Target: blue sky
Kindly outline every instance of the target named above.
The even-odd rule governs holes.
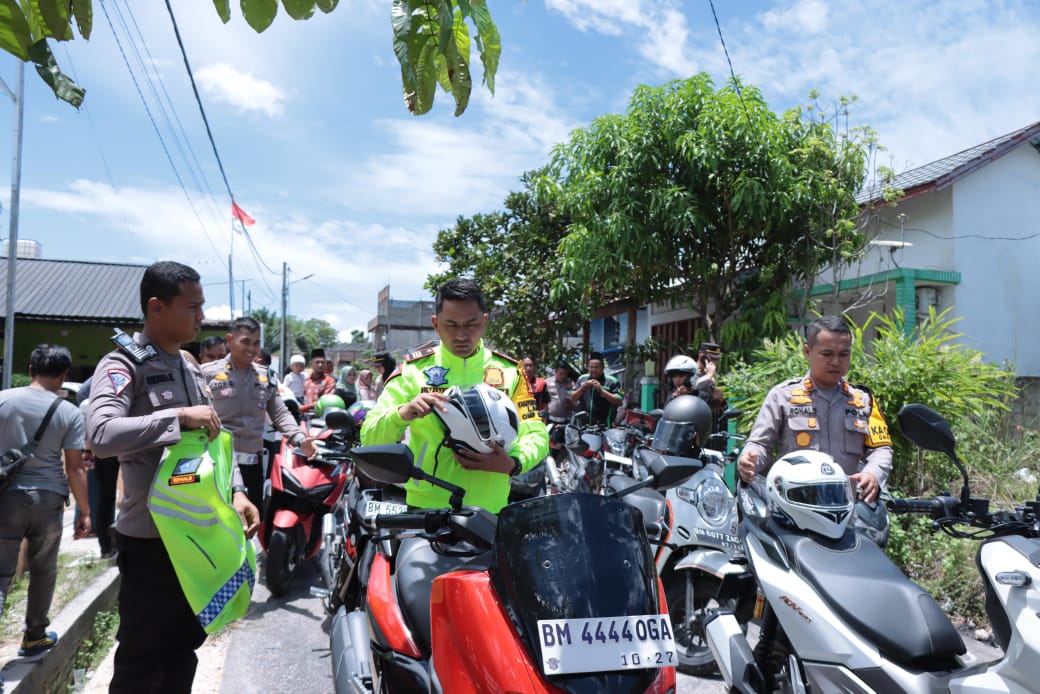
[[[230,24],[222,25],[208,0],[176,0],[172,2],[231,186],[240,205],[258,221],[249,231],[265,263],[276,271],[287,261],[294,279],[315,275],[292,286],[290,312],[305,317],[323,317],[347,335],[375,315],[377,291],[388,283],[395,299],[426,298],[421,285],[435,267],[431,247],[437,231],[461,216],[497,209],[524,171],[544,164],[552,146],[599,114],[622,111],[633,88],[707,70],[720,85],[729,74],[707,0],[494,0],[491,5],[504,45],[494,98],[478,88],[465,115],[454,119],[451,99],[440,93],[432,113],[415,119],[403,107],[386,0],[344,0],[333,14],[295,23],[283,11],[264,34],[256,35],[234,7]],[[88,91],[80,112],[54,99],[31,70],[27,74],[20,238],[37,239],[46,258],[149,263],[159,258],[186,261],[202,273],[210,317],[228,315],[227,256],[231,244],[230,205],[194,102],[163,2],[103,0],[187,191],[182,190],[153,129],[104,16],[101,0],[96,0],[93,38],[55,46],[56,57]],[[813,88],[825,103],[840,95],[857,94],[852,124],[870,123],[888,148],[882,162],[905,171],[1040,119],[1040,6],[1033,2],[929,2],[913,0],[717,0],[716,7],[736,73],[760,88],[775,111],[803,103]],[[281,280],[252,259],[239,235],[234,239],[236,280],[244,278],[254,306],[278,306]],[[0,191],[2,236],[7,237],[13,107],[0,99]],[[187,138],[174,138],[151,90],[166,89],[177,115],[172,126]],[[0,56],[0,76],[13,87],[16,59]]]

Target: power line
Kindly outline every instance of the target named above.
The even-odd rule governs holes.
[[[709,3],[720,40],[729,68],[734,88],[742,105],[747,120],[749,125],[751,124],[750,116],[742,95],[742,90],[735,74],[733,67],[723,35],[714,4],[713,0],[709,0]]]
[[[1040,237],[1040,232],[1034,233],[1026,236],[1016,237],[991,236],[980,234],[969,234],[945,236],[922,228],[912,227],[903,227],[881,218],[882,223],[890,227],[902,229],[905,231],[913,231],[920,232],[937,239],[944,240],[976,239],[1000,241],[1025,241],[1034,239]]]
[[[228,194],[234,207],[237,204],[227,176],[206,114],[180,33],[172,7],[169,0],[164,0],[167,8],[186,70],[206,131],[210,143]],[[238,219],[239,224],[255,259],[274,276],[282,274],[270,268],[259,254],[242,221]]]
[[[183,192],[194,214],[205,237],[219,257],[221,253],[207,231],[175,164],[161,132],[149,107],[128,59],[118,35],[108,13],[104,0],[100,4],[107,23],[115,39],[117,46],[127,68],[137,92],[169,163],[177,181]]]
[[[155,66],[156,64],[134,14],[127,0],[123,0],[123,4],[137,35],[137,41],[132,35],[117,1],[114,7],[116,14],[123,26],[124,30],[131,41],[131,45],[140,63],[169,129],[177,145],[200,192],[204,189],[208,194],[207,201],[218,219],[222,216],[216,201],[216,197],[212,190],[181,121],[179,115],[166,87],[162,74]],[[154,86],[154,81],[157,81],[179,131],[179,137]],[[149,70],[137,48],[138,42],[143,47],[149,63],[153,69]],[[181,145],[182,140],[187,150],[187,155]],[[197,169],[198,175],[194,175]]]

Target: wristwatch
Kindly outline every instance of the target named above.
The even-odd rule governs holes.
[[[519,474],[522,470],[522,465],[519,459],[514,456],[509,456],[514,462],[514,468],[510,471],[509,476],[514,477]]]
[[[244,485],[236,485],[232,487],[232,494],[239,493],[248,494],[247,489]]]

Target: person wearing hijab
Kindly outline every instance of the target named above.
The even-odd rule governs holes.
[[[359,401],[364,401],[366,400],[373,401],[377,399],[376,391],[372,381],[372,370],[364,369],[358,373],[356,385],[357,396]]]

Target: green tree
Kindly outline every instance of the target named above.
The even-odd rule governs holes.
[[[338,333],[332,325],[323,319],[312,318],[306,320],[290,315],[287,322],[288,344],[291,349],[293,345],[306,355],[313,349],[333,347],[338,341]],[[274,354],[278,354],[280,347],[280,317],[268,308],[258,308],[250,315],[263,325],[263,347]]]
[[[431,109],[438,84],[455,99],[455,116],[465,112],[472,90],[471,65],[471,42],[476,44],[483,67],[483,82],[492,94],[501,50],[500,37],[485,0],[393,0],[391,7],[394,51],[400,64],[405,105],[414,115],[422,115]],[[73,40],[73,22],[83,39],[89,39],[92,26],[92,0],[0,0],[0,48],[25,61],[32,61],[43,79],[53,88],[57,97],[79,107],[85,92],[62,74],[47,43],[48,38],[62,41]],[[279,0],[240,0],[241,11],[248,24],[259,34],[272,24],[278,12]],[[295,20],[307,20],[318,10],[328,14],[339,4],[339,0],[281,0],[282,8]],[[231,0],[212,0],[217,12],[224,24],[231,19]],[[470,23],[476,32],[471,39]]]
[[[363,344],[367,342],[367,337],[365,331],[358,329],[351,329],[351,344]]]
[[[528,352],[544,364],[562,355],[564,337],[581,326],[582,315],[570,302],[551,298],[552,280],[561,272],[557,246],[567,232],[568,222],[551,199],[534,195],[531,185],[544,172],[529,172],[523,176],[524,190],[507,195],[502,211],[459,218],[454,227],[440,231],[433,246],[438,262],[447,264],[447,270],[428,278],[426,285],[432,292],[447,279],[459,276],[471,276],[482,288],[491,307],[487,336],[497,347],[518,357]]]
[[[838,137],[829,122],[794,109],[780,116],[771,112],[758,89],[735,81],[718,90],[704,73],[658,87],[640,86],[635,90],[626,113],[601,116],[557,147],[539,190],[559,198],[561,210],[573,220],[561,247],[561,272],[553,284],[553,300],[580,304],[587,311],[610,300],[629,298],[641,303],[670,301],[690,307],[705,318],[708,333],[732,349],[785,330],[791,289],[835,256],[853,251],[862,241],[851,222],[860,213],[854,197],[863,179],[871,141],[868,130]]]

